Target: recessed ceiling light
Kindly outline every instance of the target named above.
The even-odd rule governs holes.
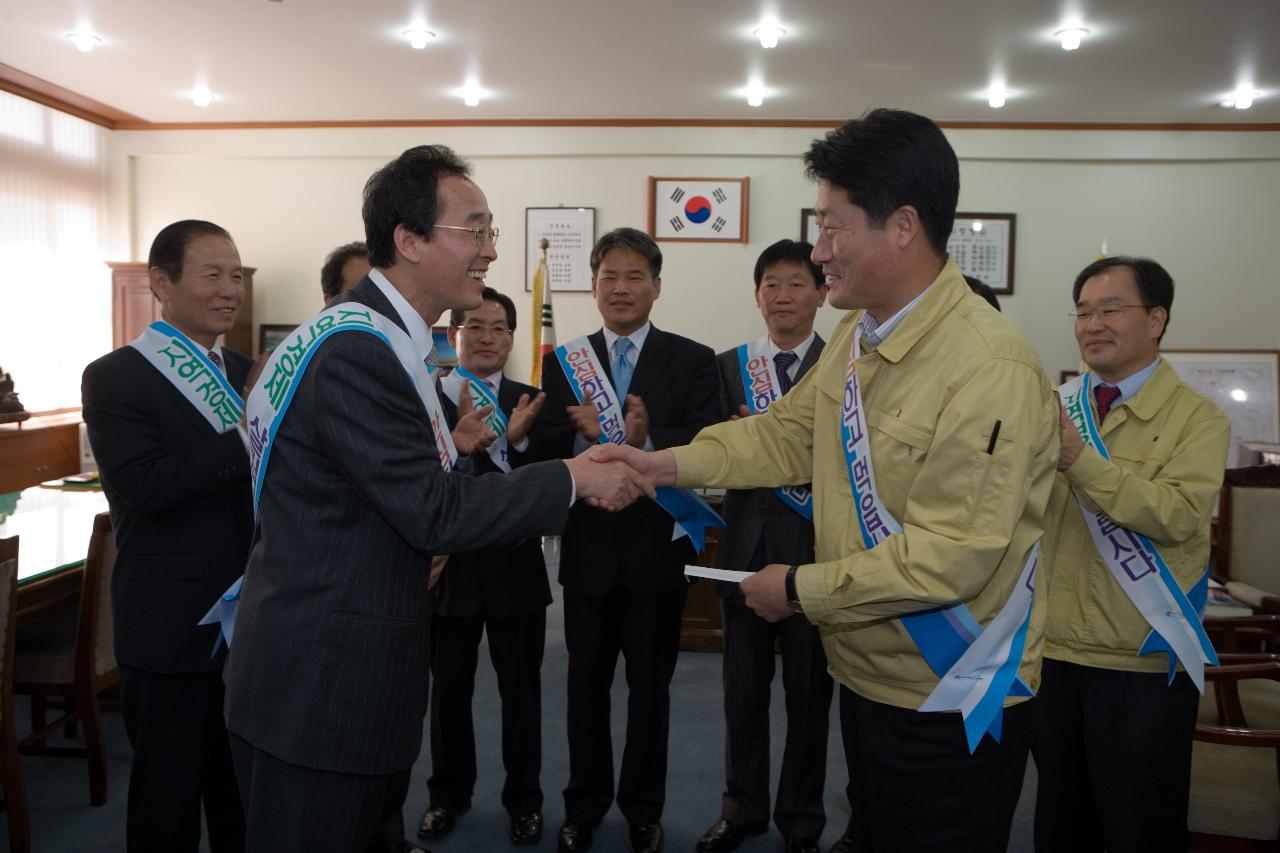
[[[404,30],[402,34],[409,42],[414,49],[423,50],[429,42],[435,39],[436,35],[434,32],[420,27],[417,27]]]
[[[1256,91],[1250,86],[1242,84],[1221,102],[1221,107],[1242,110],[1249,109],[1252,105],[1255,99],[1262,94]]]
[[[998,84],[992,86],[987,93],[987,101],[990,107],[998,109],[1005,105],[1008,93],[1004,87]]]
[[[198,85],[191,91],[190,96],[191,101],[197,106],[202,107],[206,107],[210,105],[214,98],[213,94],[205,85]]]
[[[478,106],[482,98],[488,94],[474,82],[470,82],[462,89],[458,93],[466,105],[470,107]]]
[[[745,93],[748,105],[752,107],[758,107],[762,105],[765,95],[769,94],[762,84],[754,83],[747,88]]]
[[[1055,32],[1054,37],[1058,39],[1063,50],[1070,51],[1076,50],[1080,45],[1084,37],[1089,35],[1090,31],[1086,28],[1080,27],[1068,27]]]
[[[782,28],[775,23],[770,22],[764,24],[752,32],[758,38],[762,48],[770,49],[776,47],[780,37],[786,34],[786,30]]]
[[[74,32],[65,36],[76,46],[79,51],[87,53],[92,52],[95,47],[101,43],[102,39],[95,35],[85,32]]]

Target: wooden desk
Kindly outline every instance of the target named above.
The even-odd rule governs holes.
[[[0,495],[0,537],[20,536],[18,593],[17,606],[19,620],[52,607],[78,594],[82,567],[86,556],[95,515],[108,509],[106,497],[100,489],[50,489],[37,486],[22,491]]]

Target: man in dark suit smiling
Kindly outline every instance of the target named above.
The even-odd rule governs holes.
[[[670,682],[676,662],[681,618],[688,587],[682,568],[697,556],[686,535],[673,539],[674,518],[653,500],[644,500],[612,517],[585,506],[574,507],[563,535],[559,580],[564,587],[566,645],[569,653],[568,702],[570,781],[565,791],[566,819],[559,836],[559,850],[578,853],[591,847],[593,829],[608,811],[614,796],[609,693],[619,652],[625,657],[629,690],[626,742],[617,789],[619,807],[630,826],[631,849],[652,853],[663,849],[661,818],[665,798]],[[688,442],[703,427],[723,419],[713,351],[702,344],[655,328],[648,317],[661,289],[661,252],[648,234],[621,227],[601,237],[592,250],[593,294],[605,325],[586,339],[625,411],[626,442],[639,448],[660,449]],[[546,356],[542,372],[547,397],[543,413],[551,455],[570,458],[597,443],[602,427],[595,405],[578,400],[555,353]],[[585,354],[588,344],[575,342],[577,350]]]
[[[248,453],[238,430],[242,391],[250,365],[248,357],[218,345],[217,338],[231,329],[246,294],[240,258],[228,232],[213,223],[188,219],[167,226],[155,238],[148,257],[151,290],[161,304],[161,318],[138,339],[91,363],[83,373],[83,414],[110,506],[118,552],[112,582],[115,651],[121,674],[121,703],[127,733],[134,752],[128,795],[127,844],[128,851],[196,851],[200,842],[202,802],[212,853],[244,849],[245,823],[221,713],[223,654],[213,654],[217,629],[196,625],[209,606],[243,570],[252,527]]]

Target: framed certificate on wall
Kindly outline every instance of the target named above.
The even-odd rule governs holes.
[[[1012,295],[1014,291],[1014,268],[1016,225],[1016,213],[973,213],[957,212],[947,247],[948,254],[953,258],[963,274],[980,279],[1000,295]]]
[[[524,282],[526,292],[531,290],[533,277],[541,256],[540,241],[545,238],[550,243],[547,251],[548,277],[552,291],[570,291],[591,292],[591,280],[589,260],[595,237],[595,207],[526,207],[526,266]]]

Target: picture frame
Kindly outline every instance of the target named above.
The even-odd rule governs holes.
[[[432,338],[437,366],[445,373],[451,371],[458,363],[457,351],[448,338],[448,325],[437,325],[431,327]]]
[[[298,324],[259,324],[259,329],[257,353],[270,353],[293,331],[297,328]]]
[[[1231,442],[1227,459],[1227,467],[1235,466],[1242,445],[1249,442],[1280,443],[1280,350],[1249,350],[1161,349],[1161,355],[1188,385],[1217,404],[1231,421]]]
[[[749,218],[749,178],[712,178],[652,177],[648,179],[648,232],[657,242],[747,243]]]
[[[539,243],[545,237],[549,242],[547,257],[549,285],[552,291],[591,292],[590,254],[595,242],[595,221],[596,209],[592,207],[556,206],[554,207],[525,207],[525,292],[531,292],[533,279],[542,253]]]
[[[814,208],[802,208],[800,215],[800,240],[815,245],[818,232],[817,227],[816,212]]]
[[[963,274],[980,279],[998,295],[1014,295],[1014,285],[1016,237],[1016,213],[957,212],[946,250]]]

